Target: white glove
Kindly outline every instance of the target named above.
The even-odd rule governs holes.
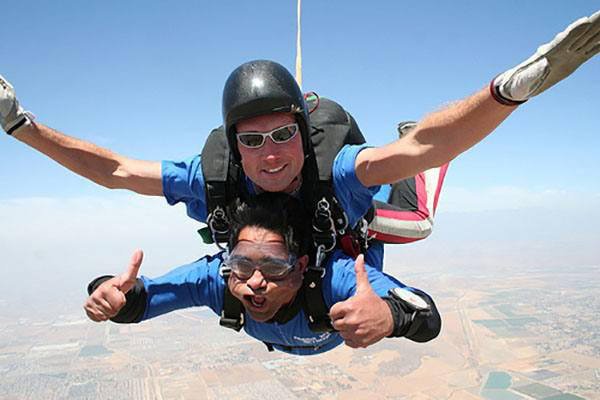
[[[568,76],[582,64],[600,51],[600,10],[591,16],[581,18],[569,25],[566,30],[560,33],[550,42],[539,47],[534,55],[517,66],[503,73],[495,78],[490,85],[492,94],[496,100],[503,104],[512,105],[520,104],[544,91]]]
[[[11,84],[0,75],[0,124],[7,134],[11,135],[11,134],[18,129],[24,126],[29,125],[34,118],[33,114],[24,110],[16,99],[14,90]]]

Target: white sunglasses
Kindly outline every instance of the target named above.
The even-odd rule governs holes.
[[[259,148],[264,145],[266,138],[269,137],[275,144],[283,144],[293,139],[299,130],[299,127],[297,123],[292,123],[275,129],[269,132],[241,132],[237,133],[237,140],[243,147],[254,149]]]

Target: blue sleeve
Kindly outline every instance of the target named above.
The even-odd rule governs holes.
[[[356,175],[355,164],[358,153],[369,146],[365,144],[361,145],[345,145],[337,155],[334,161],[332,173],[334,190],[335,195],[348,217],[350,226],[354,227],[361,217],[366,214],[372,203],[373,197],[378,191],[381,186],[366,187],[359,181]]]
[[[174,205],[180,202],[185,203],[188,216],[201,222],[205,222],[207,217],[207,211],[204,179],[201,167],[201,157],[197,155],[181,161],[162,161],[161,166],[163,193],[169,205]]]
[[[392,186],[393,185],[387,184],[383,185],[381,185],[380,188],[376,194],[375,193],[374,200],[376,200],[382,202],[388,203],[391,192]]]
[[[331,261],[329,261],[327,273],[323,282],[324,293],[326,304],[331,307],[335,303],[346,300],[354,295],[356,291],[356,277],[354,269],[355,260],[338,251],[331,256]],[[365,263],[365,266],[371,286],[375,293],[380,297],[387,296],[389,289],[397,287],[404,287],[410,290],[415,288],[408,287],[400,281],[393,277]]]
[[[213,256],[206,256],[190,264],[179,267],[158,278],[152,279],[141,276],[147,295],[146,308],[142,320],[149,319],[179,309],[197,306],[209,306],[215,313],[219,314],[223,306],[224,281],[219,272],[223,252]]]

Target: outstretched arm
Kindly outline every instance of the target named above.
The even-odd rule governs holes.
[[[438,167],[450,161],[463,152],[476,144],[489,134],[516,109],[516,106],[502,105],[493,98],[488,87],[465,99],[452,104],[446,108],[428,115],[418,123],[415,129],[402,138],[388,145],[378,148],[368,148],[359,153],[356,160],[356,174],[361,183],[367,187],[395,182],[415,175],[430,168]]]
[[[142,161],[127,158],[88,142],[68,136],[43,125],[33,121],[33,115],[23,110],[16,97],[12,85],[0,75],[0,125],[8,134],[44,154],[77,174],[87,178],[98,184],[111,189],[127,189],[142,194],[158,196],[163,196],[160,162]]]
[[[130,159],[119,155],[109,150],[79,139],[68,136],[41,124],[34,122],[14,132],[13,136],[17,139],[44,154],[75,173],[109,189],[127,189],[140,194],[159,196],[163,196],[160,161],[147,161]]]
[[[367,149],[358,154],[355,165],[358,179],[366,186],[370,186],[394,182],[417,174],[422,171],[445,164],[483,139],[514,111],[518,105],[541,93],[568,76],[582,64],[600,51],[600,11],[589,17],[581,18],[570,25],[550,42],[543,45],[529,58],[517,66],[501,74],[492,81],[491,85],[468,97],[424,118],[414,130],[398,141],[384,147]]]
[[[97,322],[109,319],[114,322],[123,323],[135,323],[183,308],[199,306],[208,306],[214,310],[222,310],[222,296],[224,289],[224,283],[218,272],[222,262],[222,254],[203,257],[190,264],[181,266],[160,277],[152,279],[145,277],[136,278],[143,258],[140,249],[134,254],[127,269],[122,275],[115,277],[107,275],[96,278],[88,286],[89,297],[85,303],[84,308],[89,318]]]

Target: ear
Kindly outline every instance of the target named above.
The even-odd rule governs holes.
[[[308,266],[309,258],[308,254],[303,256],[297,259],[296,264],[298,271],[303,274],[306,270]]]

